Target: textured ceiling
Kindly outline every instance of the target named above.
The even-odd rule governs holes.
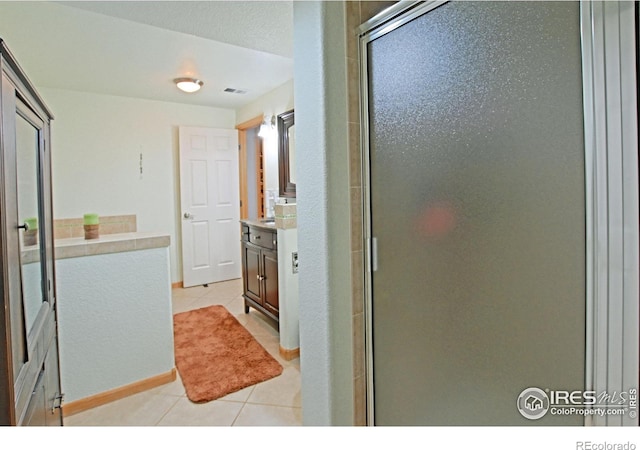
[[[219,107],[237,109],[251,102],[293,78],[293,58],[281,54],[291,50],[291,16],[285,17],[291,2],[171,2],[157,1],[135,2],[89,2],[68,7],[68,2],[0,1],[0,34],[36,86]],[[204,87],[196,94],[186,94],[179,91],[172,82],[175,77],[192,76],[204,80]],[[285,10],[277,24],[272,23],[269,17],[277,7]],[[223,92],[227,87],[248,91],[243,95]],[[217,32],[219,39],[201,37],[207,31],[210,37]],[[128,20],[114,15],[131,16]],[[105,14],[93,12],[104,8]],[[258,16],[263,16],[259,27]]]
[[[58,2],[62,4],[98,13],[197,36],[204,38],[288,57],[292,57],[293,51],[292,39],[293,31],[293,1],[229,1],[215,0],[213,1],[82,1]]]

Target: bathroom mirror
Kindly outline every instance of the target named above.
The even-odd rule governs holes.
[[[295,155],[295,138],[294,115],[294,110],[290,110],[278,115],[277,119],[279,146],[279,197],[296,197]]]

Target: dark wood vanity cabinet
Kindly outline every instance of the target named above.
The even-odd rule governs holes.
[[[277,322],[279,317],[278,290],[278,267],[277,244],[277,232],[274,228],[254,226],[242,223],[242,260],[245,314],[249,312],[250,306]]]

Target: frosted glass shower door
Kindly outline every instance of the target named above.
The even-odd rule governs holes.
[[[537,420],[526,419],[516,408],[519,394],[528,387],[568,391],[585,389],[585,172],[579,3],[575,2],[461,2],[444,3],[388,32],[372,33],[365,41],[369,158],[369,231],[375,242],[376,270],[371,273],[371,317],[374,418],[377,425],[582,425],[584,417],[547,415]]]

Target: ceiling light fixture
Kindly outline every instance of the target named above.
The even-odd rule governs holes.
[[[192,93],[197,91],[204,85],[203,81],[193,78],[188,78],[177,78],[173,80],[177,87],[181,90],[188,93]]]

